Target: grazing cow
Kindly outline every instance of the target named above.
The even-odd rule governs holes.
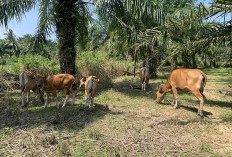
[[[89,107],[89,102],[91,99],[91,109],[93,106],[94,96],[95,96],[98,86],[99,79],[95,76],[89,76],[86,80],[86,77],[82,78],[80,81],[80,87],[79,85],[80,89],[84,84],[85,86],[85,93],[86,99],[85,106],[88,107]]]
[[[55,98],[56,102],[57,109],[58,107],[59,109],[59,104],[57,98],[57,90],[65,90],[66,98],[62,107],[62,108],[65,107],[66,104],[68,100],[70,94],[74,95],[73,96],[72,103],[73,106],[75,102],[75,95],[73,91],[72,86],[75,82],[75,79],[73,75],[67,74],[58,74],[56,75],[49,75],[44,77],[40,76],[36,76],[35,78],[37,86],[42,90],[46,92],[46,99],[44,108],[46,108],[48,104],[48,99],[49,93],[52,93]]]
[[[19,76],[20,86],[22,93],[22,106],[25,106],[25,92],[27,95],[27,104],[29,101],[30,90],[34,90],[32,91],[37,94],[38,95],[39,95],[41,102],[44,102],[43,96],[43,92],[37,87],[36,82],[33,78],[35,77],[35,74],[30,71],[26,70],[21,73],[20,74]]]
[[[173,94],[173,100],[174,108],[176,108],[178,107],[177,102],[177,90],[185,92],[192,92],[195,96],[196,98],[200,100],[200,105],[198,111],[198,115],[199,115],[203,116],[203,112],[202,114],[204,101],[206,99],[203,93],[205,85],[206,85],[207,77],[205,73],[198,69],[177,69],[173,71],[172,71],[162,89],[161,87],[157,92],[157,95],[156,102],[159,103],[161,102],[166,94],[172,90]]]
[[[146,91],[146,87],[149,82],[149,77],[150,79],[149,72],[149,68],[145,67],[142,67],[140,70],[140,76],[141,86],[141,90],[142,90]]]

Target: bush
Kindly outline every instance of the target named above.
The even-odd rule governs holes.
[[[127,71],[132,72],[133,67],[133,63],[131,62],[124,61],[118,60],[115,58],[109,58],[109,54],[108,52],[90,51],[86,51],[88,52],[83,52],[77,56],[76,63],[77,75],[77,79],[79,79],[84,76],[88,76],[93,75],[97,76],[103,84],[108,86],[112,85],[112,78],[116,77],[120,72]],[[4,63],[4,65],[0,65],[0,71],[3,73],[7,73],[18,74],[25,69],[29,69],[33,71],[36,71],[43,75],[48,74],[55,74],[59,73],[59,60],[57,56],[51,59],[49,59],[43,56],[39,55],[20,55],[19,57],[6,55],[0,58],[0,63]]]
[[[59,66],[58,59],[54,59],[56,58],[50,60],[47,58],[40,55],[21,55],[17,58],[16,56],[5,56],[1,58],[0,57],[0,62],[4,61],[5,63],[5,65],[0,66],[3,73],[7,73],[18,74],[24,69],[31,69],[36,70],[43,74],[55,74],[59,72]]]
[[[118,73],[118,71],[132,71],[133,67],[133,63],[129,63],[125,61],[119,61],[108,57],[108,53],[96,52],[89,51],[87,52],[82,52],[77,58],[77,76],[80,77],[94,75],[100,78],[100,81],[106,85],[111,85],[112,83],[111,79],[115,77]]]

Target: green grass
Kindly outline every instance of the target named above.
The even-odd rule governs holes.
[[[167,72],[157,79],[151,79],[150,84],[150,88],[145,92],[138,89],[131,88],[130,84],[140,86],[139,79],[131,76],[121,77],[112,81],[113,87],[109,89],[100,87],[95,98],[95,108],[87,111],[84,107],[84,92],[77,91],[75,107],[71,105],[71,98],[65,108],[56,109],[55,102],[51,95],[47,109],[43,109],[43,104],[39,103],[35,95],[31,92],[30,102],[26,108],[21,108],[21,95],[19,90],[11,91],[4,91],[0,93],[0,156],[74,156],[78,157],[87,156],[95,157],[144,156],[198,156],[227,157],[231,156],[232,149],[232,114],[231,107],[232,97],[218,92],[222,88],[226,90],[232,90],[230,86],[232,75],[230,72],[231,68],[216,68],[214,69],[203,69],[206,73],[208,77],[208,81],[204,93],[209,101],[205,103],[204,110],[205,118],[197,117],[198,101],[191,93],[184,93],[178,92],[178,102],[181,107],[175,110],[171,104],[172,100],[172,93],[167,93],[164,104],[159,104],[155,103],[156,93],[157,87],[169,76]],[[61,106],[65,98],[64,94],[60,93],[58,97]]]

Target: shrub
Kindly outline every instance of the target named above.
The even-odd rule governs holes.
[[[33,69],[38,71],[42,73],[43,74],[54,74],[59,72],[59,66],[58,59],[54,58],[50,60],[47,58],[43,56],[39,55],[21,55],[18,57],[14,56],[10,56],[12,57],[6,55],[2,58],[0,58],[1,62],[0,60],[1,63],[3,59],[5,61],[5,65],[0,66],[3,73],[7,73],[18,74],[25,68],[26,69]]]
[[[118,71],[132,71],[133,65],[133,63],[129,63],[125,61],[120,61],[108,57],[108,53],[103,53],[98,51],[98,52],[89,51],[87,52],[82,52],[77,58],[77,76],[80,77],[94,75],[98,77],[99,77],[101,82],[106,85],[110,85],[112,84],[111,79],[115,77],[117,75]]]

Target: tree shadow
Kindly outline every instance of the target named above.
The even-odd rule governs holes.
[[[198,113],[198,108],[187,106],[180,105],[180,108],[182,108],[188,111],[189,111],[193,112]],[[204,116],[213,115],[211,112],[206,112],[208,111],[203,110],[203,114]]]
[[[221,101],[215,100],[207,100],[206,103],[207,104],[210,106],[214,106],[228,108],[232,108],[232,103],[230,102]]]
[[[156,98],[156,93],[158,89],[161,84],[162,83],[149,83],[149,84],[146,91],[142,91],[141,88],[141,84],[136,84],[131,82],[121,81],[122,82],[118,82],[114,83],[113,89],[114,89],[119,92],[129,96],[133,98],[139,98],[146,97],[150,99],[155,100]]]
[[[162,126],[169,125],[182,126],[195,123],[199,123],[200,121],[200,123],[205,122],[201,120],[204,120],[200,117],[198,118],[196,118],[186,121],[175,118],[171,118],[166,120],[164,120],[158,123],[157,125],[164,125]]]
[[[232,103],[231,102],[227,102],[223,101],[213,100],[207,99],[204,104],[207,106],[215,107],[213,106],[217,107],[230,108],[232,108]],[[199,101],[197,100],[187,100],[191,103],[199,103]]]
[[[45,127],[54,129],[55,130],[72,130],[76,131],[80,130],[84,128],[89,124],[100,119],[102,119],[108,114],[118,115],[119,114],[123,114],[123,112],[114,112],[109,109],[107,105],[95,103],[94,109],[90,110],[85,108],[83,104],[77,104],[73,106],[68,103],[64,108],[57,109],[55,105],[48,105],[48,107],[44,109],[43,107],[39,106],[30,106],[23,108],[21,106],[21,101],[19,101],[20,93],[10,93],[7,98],[6,93],[0,93],[4,96],[0,100],[0,130],[7,127],[20,128],[22,129],[29,128]],[[14,98],[10,95],[17,95],[19,98]]]

